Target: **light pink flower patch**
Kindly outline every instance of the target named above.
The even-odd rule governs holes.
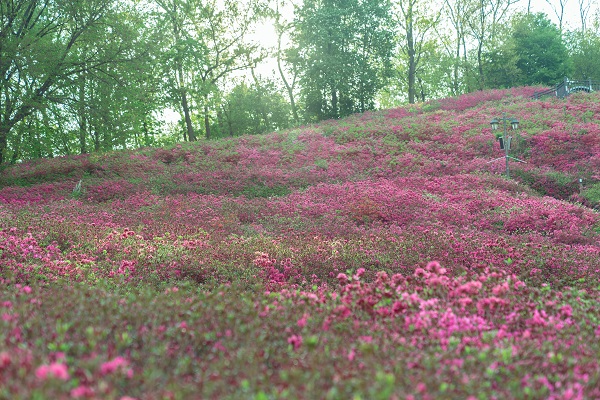
[[[353,347],[348,353],[347,357],[349,361],[353,361],[355,357],[356,353],[355,354],[355,350]]]
[[[302,328],[306,326],[309,315],[305,313],[297,322],[298,327]]]
[[[69,378],[68,368],[67,368],[66,364],[60,363],[52,363],[49,365],[42,365],[37,368],[35,374],[37,378],[41,380],[45,380],[53,377],[62,380],[68,380]]]
[[[101,365],[100,370],[101,374],[105,375],[116,371],[120,367],[124,368],[128,365],[128,361],[125,358],[118,356],[111,360],[106,362]]]
[[[294,349],[294,350],[298,350],[301,346],[303,342],[303,339],[301,335],[292,335],[292,336],[288,338],[288,343],[293,345]]]
[[[215,349],[221,352],[225,352],[226,350],[226,349],[221,342],[222,341],[217,341],[213,346]]]
[[[339,283],[343,285],[348,283],[349,279],[347,275],[343,273],[339,273],[337,276]]]
[[[365,272],[366,271],[365,268],[358,268],[355,275],[353,277],[354,280],[359,280]]]
[[[76,398],[86,397],[90,397],[94,395],[94,393],[93,389],[85,385],[81,385],[71,390],[70,393],[71,397]]]
[[[1,352],[0,355],[0,370],[9,366],[11,362],[11,359],[9,353],[5,352]]]

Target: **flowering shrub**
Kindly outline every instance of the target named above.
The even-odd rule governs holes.
[[[281,133],[178,145],[165,149],[144,149],[25,163],[4,169],[0,184],[0,398],[96,398],[125,399],[202,398],[524,398],[599,398],[600,215],[592,208],[600,167],[598,95],[574,96],[563,102],[528,100],[529,87],[507,91],[478,92],[432,105],[367,113]],[[521,120],[518,155],[526,164],[511,163],[511,180],[504,177],[504,154],[497,146],[488,121],[506,111]],[[81,194],[73,197],[72,190],[81,180]]]

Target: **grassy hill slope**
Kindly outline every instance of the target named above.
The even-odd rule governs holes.
[[[600,309],[600,215],[594,209],[600,200],[600,96],[579,93],[566,100],[531,101],[532,87],[508,91],[488,91],[421,105],[368,113],[267,135],[178,145],[171,148],[113,152],[30,162],[4,169],[0,178],[0,277],[4,288],[0,296],[0,397],[83,398],[363,398],[516,397],[591,398],[600,397]],[[511,154],[527,163],[511,163],[512,180],[503,177],[504,161],[489,162],[502,155],[488,121],[505,113],[520,120]]]

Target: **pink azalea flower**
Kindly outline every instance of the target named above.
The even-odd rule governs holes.
[[[297,322],[298,327],[302,328],[307,325],[308,314],[305,313]]]
[[[6,367],[11,364],[11,359],[9,353],[5,352],[1,352],[0,355],[0,369],[2,369]]]
[[[352,348],[348,353],[347,357],[349,361],[353,361],[355,357],[356,354],[354,348]]]
[[[101,365],[100,370],[101,374],[105,375],[109,373],[111,373],[115,371],[120,367],[124,367],[128,365],[128,364],[127,360],[122,357],[118,356],[111,360],[106,362]]]
[[[70,393],[71,397],[76,398],[93,396],[94,394],[94,390],[89,387],[85,385],[81,385],[71,390]]]
[[[294,350],[298,350],[302,344],[303,340],[302,336],[300,335],[292,335],[292,336],[288,338],[288,343],[293,345],[294,349]]]
[[[343,273],[339,273],[337,276],[337,278],[340,284],[346,284],[349,280],[348,276],[347,275]]]
[[[68,370],[66,365],[62,363],[52,363],[49,365],[42,365],[37,368],[35,373],[37,378],[41,380],[45,380],[45,379],[53,377],[62,380],[69,380],[69,375]]]

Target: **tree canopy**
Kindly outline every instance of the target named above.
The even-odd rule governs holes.
[[[514,43],[514,50],[516,57],[516,66],[521,73],[521,79],[515,83],[522,85],[544,84],[549,85],[555,84],[570,74],[571,68],[569,56],[560,29],[549,20],[545,14],[524,14],[516,17],[513,21],[511,38]]]
[[[303,5],[298,11],[296,16],[294,42],[297,47],[302,72],[300,80],[307,120],[316,120],[339,117],[375,108],[375,94],[384,84],[389,75],[393,41],[393,22],[391,16],[391,5],[390,1],[370,0],[305,0]]]
[[[600,14],[590,2],[581,2],[581,26],[568,31],[568,24],[556,25],[546,14],[522,13],[515,0],[446,0],[443,4],[428,0],[127,0],[12,0],[0,2],[0,164],[42,157],[105,151],[114,149],[158,145],[179,140],[207,140],[214,137],[267,132],[288,126],[344,116],[372,109],[453,96],[479,89],[525,85],[555,85],[566,77],[600,80]],[[164,115],[180,115],[175,123],[166,121]],[[259,40],[270,36],[275,45],[267,46]],[[260,69],[260,64],[271,67],[271,74]]]

